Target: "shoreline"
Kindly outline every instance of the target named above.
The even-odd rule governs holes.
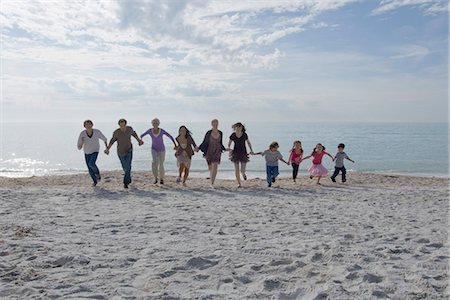
[[[351,172],[347,172],[347,183],[340,183],[340,175],[336,178],[337,182],[333,183],[328,176],[321,178],[321,185],[315,184],[318,178],[310,179],[309,175],[299,174],[295,184],[289,176],[278,176],[276,187],[281,188],[306,187],[317,187],[362,186],[378,188],[385,186],[387,187],[401,185],[417,188],[429,186],[449,186],[450,182],[450,178],[433,176],[416,176],[392,173]],[[54,186],[68,185],[75,187],[89,187],[92,182],[87,172],[82,172],[71,174],[24,177],[0,177],[0,183],[2,187],[8,187],[31,186],[35,185]],[[176,181],[177,176],[169,175],[165,175],[165,187],[184,188],[195,187],[209,188],[210,181],[202,176],[190,176],[187,181],[187,187],[184,187]],[[129,187],[142,187],[149,188],[162,186],[159,184],[153,184],[154,175],[147,171],[132,171],[133,182]],[[122,171],[117,170],[115,171],[103,171],[101,180],[96,187],[121,187]],[[267,188],[265,178],[261,177],[248,176],[248,180],[244,181],[241,177],[242,188],[255,187]],[[222,187],[227,188],[234,187],[236,183],[236,179],[226,178],[228,179],[217,178],[215,185],[216,189]]]

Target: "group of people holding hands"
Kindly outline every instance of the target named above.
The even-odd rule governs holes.
[[[111,140],[107,144],[107,138],[97,129],[93,129],[93,122],[89,120],[84,121],[85,130],[80,133],[78,141],[78,150],[84,149],[86,163],[94,187],[102,179],[96,163],[100,147],[99,140],[104,141],[106,148],[103,152],[108,155],[113,144],[117,142],[117,153],[124,172],[123,184],[126,189],[132,181],[131,174],[131,167],[133,155],[133,149],[131,137],[135,138],[140,146],[144,144],[143,138],[148,134],[152,141],[152,172],[155,178],[154,183],[164,184],[165,168],[164,170],[165,153],[164,136],[168,137],[173,143],[179,169],[179,175],[176,183],[182,183],[184,187],[188,178],[192,157],[197,151],[202,151],[210,172],[210,184],[213,189],[223,151],[230,151],[230,159],[234,164],[237,183],[241,188],[241,174],[243,180],[247,180],[246,171],[246,165],[249,160],[249,155],[261,155],[265,158],[266,164],[267,183],[270,188],[279,174],[278,167],[278,160],[291,165],[293,170],[292,177],[295,183],[297,177],[300,163],[312,157],[312,164],[308,169],[311,179],[317,176],[317,184],[320,184],[320,179],[327,175],[328,171],[322,164],[322,159],[325,154],[336,162],[334,172],[330,179],[336,183],[336,178],[341,171],[342,175],[342,182],[346,182],[346,170],[343,163],[345,159],[352,161],[344,152],[345,144],[339,144],[337,153],[334,157],[325,151],[325,147],[321,144],[317,144],[310,156],[304,157],[301,141],[295,141],[291,150],[288,161],[284,160],[282,155],[278,150],[279,146],[278,142],[272,142],[267,150],[260,152],[254,152],[245,127],[241,122],[235,123],[232,127],[234,131],[229,138],[227,148],[223,144],[223,133],[218,129],[219,123],[216,118],[211,121],[211,129],[207,131],[201,144],[197,145],[187,127],[183,125],[179,127],[178,136],[175,138],[159,126],[161,122],[155,118],[152,122],[152,127],[139,136],[127,123],[125,119],[118,120],[119,128],[114,131]],[[250,151],[247,151],[247,144]]]

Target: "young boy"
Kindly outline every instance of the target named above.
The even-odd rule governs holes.
[[[354,161],[348,157],[346,153],[344,151],[345,145],[341,142],[338,146],[338,151],[334,159],[335,159],[335,170],[332,176],[331,175],[331,180],[336,183],[336,177],[338,176],[339,172],[342,172],[342,182],[345,183],[346,181],[346,170],[344,164],[344,159],[346,159],[354,163]]]
[[[278,160],[280,160],[287,164],[289,164],[283,158],[281,153],[278,151],[279,145],[277,142],[272,142],[269,147],[269,149],[263,152],[253,153],[256,155],[261,155],[265,157],[266,163],[266,170],[268,187],[271,187],[273,182],[275,182],[275,178],[279,175],[278,166]]]

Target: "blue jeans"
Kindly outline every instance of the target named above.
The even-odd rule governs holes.
[[[129,151],[128,154],[121,156],[123,155],[118,155],[122,166],[123,171],[125,172],[123,182],[126,186],[127,185],[131,183],[131,166],[132,160],[133,154],[132,156],[132,151]]]
[[[267,183],[268,181],[269,186],[271,186],[272,182],[272,178],[276,178],[279,175],[278,166],[267,166],[266,164]]]
[[[98,152],[96,152],[89,154],[85,154],[85,158],[89,173],[95,185],[97,182],[98,177],[100,177],[100,173],[98,168],[96,164],[96,161],[98,156]]]

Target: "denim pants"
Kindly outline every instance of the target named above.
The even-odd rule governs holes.
[[[98,152],[96,152],[89,154],[85,154],[85,159],[88,170],[91,177],[94,183],[96,184],[97,182],[98,177],[100,177],[100,173],[98,168],[96,164],[96,161],[98,156]]]
[[[333,179],[335,179],[338,175],[341,170],[342,174],[342,182],[346,182],[346,170],[344,166],[342,167],[335,167],[335,170],[332,176],[330,177]]]
[[[122,166],[122,168],[125,174],[124,175],[123,183],[127,185],[131,183],[131,167],[132,159],[133,155],[131,150],[125,155],[118,155]]]
[[[267,181],[270,186],[272,183],[272,178],[276,178],[279,175],[278,166],[266,166],[267,180]]]

